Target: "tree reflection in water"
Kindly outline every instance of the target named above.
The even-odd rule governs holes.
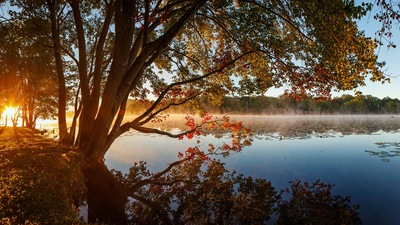
[[[127,207],[130,213],[129,219],[131,224],[263,224],[267,223],[280,224],[362,224],[357,212],[358,206],[350,206],[350,197],[332,196],[331,192],[332,184],[326,184],[318,180],[313,183],[303,183],[299,181],[291,182],[291,187],[281,191],[275,190],[270,181],[263,179],[255,179],[232,172],[226,170],[223,163],[217,160],[204,160],[200,158],[176,162],[165,174],[152,174],[148,171],[144,162],[136,163],[130,170],[128,174],[124,174],[114,171],[114,175],[124,186],[131,200]]]

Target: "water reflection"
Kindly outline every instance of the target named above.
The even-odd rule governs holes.
[[[135,163],[126,176],[116,171],[114,176],[125,185],[127,194],[132,198],[128,206],[131,213],[129,220],[130,224],[267,224],[289,225],[298,224],[361,224],[361,220],[358,216],[359,205],[352,205],[349,195],[345,197],[331,194],[333,185],[329,183],[324,183],[319,180],[309,183],[298,180],[291,182],[290,188],[283,191],[277,191],[268,180],[260,178],[256,179],[232,172],[227,171],[223,163],[217,160],[212,160],[205,163],[201,158],[188,161],[173,162],[173,167],[161,175],[159,173],[153,174],[147,170],[145,163]]]
[[[398,142],[377,142],[379,143],[375,143],[378,147],[380,149],[388,149],[386,150],[376,151],[368,150],[364,151],[368,153],[372,156],[376,156],[382,159],[381,160],[381,161],[386,162],[390,162],[390,158],[400,156],[400,143]]]
[[[400,224],[400,220],[397,216],[400,206],[400,196],[398,192],[400,181],[398,174],[400,168],[399,145],[400,117],[396,116],[367,116],[363,117],[353,116],[287,116],[283,117],[275,116],[232,116],[231,120],[242,121],[245,126],[253,130],[254,138],[253,144],[241,152],[224,159],[226,169],[231,171],[235,170],[248,176],[265,179],[271,182],[277,190],[288,188],[288,182],[298,179],[310,182],[320,179],[325,182],[335,183],[334,195],[338,194],[343,196],[352,195],[352,202],[361,204],[360,215],[365,225],[383,224],[387,225]],[[145,135],[133,131],[116,140],[110,151],[106,162],[109,167],[127,172],[134,161],[146,160],[151,171],[160,171],[177,159],[177,152],[185,150],[189,146],[194,146],[196,142],[185,140],[181,141],[158,135]],[[222,131],[214,130],[211,135],[203,136],[201,142],[205,146],[209,143],[217,144],[229,140],[229,135]],[[153,125],[169,131],[178,132],[185,128],[184,122],[177,117],[163,123]],[[390,163],[383,163],[378,159],[390,160]]]

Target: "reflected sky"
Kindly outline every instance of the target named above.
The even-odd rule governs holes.
[[[254,178],[267,178],[279,190],[290,186],[288,182],[298,179],[311,182],[320,179],[324,182],[330,182],[336,184],[333,190],[334,194],[347,195],[352,196],[352,204],[361,204],[360,216],[365,224],[400,224],[400,219],[397,215],[400,210],[400,175],[400,156],[390,157],[389,161],[383,160],[381,155],[375,155],[370,152],[397,151],[398,147],[395,143],[400,140],[400,117],[372,117],[360,118],[353,117],[299,118],[289,117],[283,118],[257,117],[253,124],[247,123],[248,127],[252,128],[255,136],[253,144],[241,152],[232,154],[223,160],[226,164],[226,168]],[[136,161],[146,161],[150,170],[154,172],[160,171],[173,161],[177,160],[177,153],[195,145],[195,140],[184,140],[180,141],[159,135],[147,135],[131,131],[127,133],[115,141],[106,157],[106,163],[110,168],[125,171]],[[217,138],[211,134],[202,137],[201,144],[205,147],[210,143],[219,144],[224,141],[229,142],[227,138]],[[250,118],[240,117],[245,124]]]

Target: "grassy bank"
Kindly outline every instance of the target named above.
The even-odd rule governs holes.
[[[85,191],[84,178],[81,172],[81,167],[82,157],[73,149],[67,146],[63,146],[52,140],[47,139],[43,137],[37,132],[24,128],[0,127],[0,224],[72,224],[77,222],[78,214],[78,205],[82,202]]]

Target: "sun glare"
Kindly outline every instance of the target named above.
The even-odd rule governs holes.
[[[15,116],[15,115],[17,112],[17,108],[11,107],[7,107],[3,112],[3,116],[6,116],[10,118],[11,117]]]

